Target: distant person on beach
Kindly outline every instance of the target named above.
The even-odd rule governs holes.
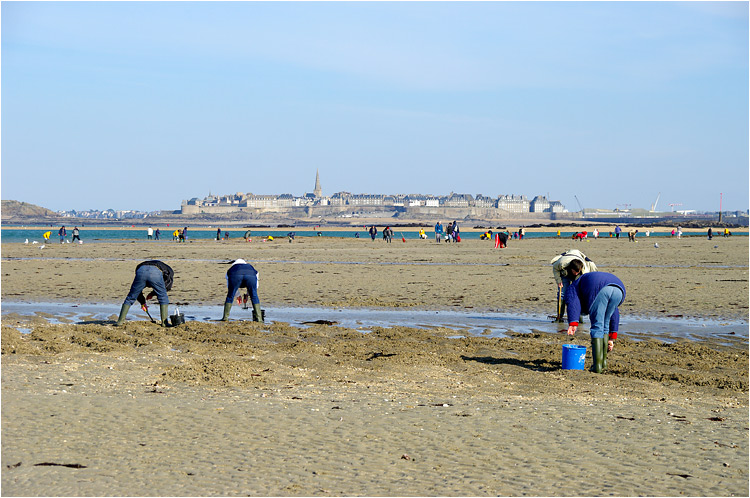
[[[427,239],[427,236],[424,229],[422,227],[419,232],[419,238],[422,239]]]
[[[216,240],[218,241],[221,240],[221,229],[219,228],[217,228]]]
[[[173,235],[173,240],[175,241],[179,241],[180,237],[180,231],[179,229],[175,229],[175,230],[172,235]]]
[[[64,243],[67,232],[64,225],[59,229],[58,235],[59,234],[61,244]]]
[[[228,321],[229,314],[233,303],[234,298],[240,288],[244,287],[248,292],[253,309],[252,315],[253,321],[260,322],[264,322],[258,294],[258,272],[253,266],[242,259],[238,259],[233,262],[226,275],[228,291],[225,301],[223,316],[221,321]]]
[[[372,241],[374,241],[376,237],[378,232],[377,228],[374,225],[370,227],[368,231],[371,237]]]
[[[571,284],[566,295],[565,302],[568,308],[568,335],[574,335],[577,330],[580,315],[588,313],[591,321],[590,329],[593,363],[591,370],[596,373],[602,373],[607,367],[607,352],[613,349],[619,326],[619,305],[624,301],[626,293],[624,284],[619,278],[612,274],[604,272],[593,272],[581,274],[583,264],[579,261],[574,261],[569,264],[568,270],[574,277],[581,276]]]
[[[182,231],[182,237],[184,242],[187,242],[188,238],[188,228],[186,225]]]
[[[75,226],[72,232],[72,241],[74,244],[77,239],[79,242],[80,243],[81,242],[79,229],[77,228],[79,227]]]
[[[153,231],[152,227],[148,227],[147,232],[147,238],[148,240],[152,240],[153,236]]]
[[[510,236],[509,232],[507,231],[502,231],[495,234],[495,248],[501,248],[501,249],[506,247]],[[491,230],[490,233],[491,235]]]
[[[178,230],[178,231],[179,242],[184,242],[185,240],[185,235],[183,230]]]
[[[680,239],[682,235],[682,228],[683,227],[679,226],[677,228],[677,238]]]
[[[570,285],[576,278],[569,270],[570,264],[574,261],[579,261],[582,265],[578,272],[580,274],[598,271],[596,264],[582,252],[576,249],[571,249],[553,258],[550,262],[553,274],[558,290],[558,300],[557,321],[562,323],[565,312],[565,306],[564,302],[567,291]]]
[[[595,228],[593,232],[593,235],[595,240],[598,239],[599,235],[599,232],[597,228]]]
[[[520,227],[518,231],[518,236],[519,240],[522,240],[524,237],[525,233],[525,229],[522,227]]]
[[[48,232],[43,233],[43,238],[45,242],[49,242],[51,235],[51,231],[46,231]]]
[[[438,221],[435,226],[434,229],[436,242],[440,243],[443,236],[443,227],[440,221]]]
[[[252,241],[251,240],[251,230],[247,230],[244,234],[243,237],[246,242]]]
[[[129,292],[122,306],[116,325],[119,326],[123,324],[126,316],[131,306],[136,300],[140,303],[143,310],[147,312],[147,305],[146,301],[156,296],[160,306],[160,316],[161,320],[160,325],[167,326],[168,308],[169,301],[167,293],[172,288],[174,272],[171,267],[160,261],[156,260],[149,260],[136,265],[135,276]],[[142,292],[146,286],[153,289],[145,298]]]
[[[388,225],[383,231],[383,239],[388,243],[392,243],[393,231]]]
[[[453,223],[449,223],[446,228],[446,236],[447,234],[446,240],[449,242],[453,242],[454,240],[453,227]]]
[[[635,242],[635,238],[638,232],[638,230],[635,230],[631,229],[628,233],[629,241]]]
[[[727,227],[724,228],[723,236],[725,237],[729,237],[731,234],[731,233]]]
[[[160,238],[160,230],[157,228],[154,233],[155,239],[155,240],[159,240]]]
[[[460,242],[460,231],[458,223],[454,219],[453,224],[453,230],[452,235],[454,243],[455,242]]]
[[[707,232],[707,236],[708,240],[712,240],[713,234],[712,228],[710,227],[709,227]]]
[[[616,225],[615,230],[615,238],[619,239],[620,234],[622,230],[619,225]]]

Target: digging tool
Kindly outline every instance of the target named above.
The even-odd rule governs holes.
[[[152,323],[156,323],[156,322],[151,316],[149,312],[148,308],[149,307],[145,304],[141,306],[142,310],[146,312],[148,316]]]
[[[556,322],[564,322],[564,317],[565,303],[562,297],[562,286],[559,285],[557,295],[557,315]]]

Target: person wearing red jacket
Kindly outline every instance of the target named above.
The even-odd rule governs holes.
[[[619,306],[624,300],[626,292],[623,282],[613,274],[598,271],[582,274],[582,262],[575,260],[568,265],[568,271],[574,278],[578,277],[570,286],[565,296],[565,302],[568,308],[568,335],[574,335],[577,330],[580,314],[589,314],[591,323],[590,330],[593,362],[592,371],[598,373],[603,372],[607,367],[607,352],[613,349],[619,326]]]

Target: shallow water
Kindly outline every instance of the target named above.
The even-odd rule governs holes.
[[[504,337],[511,333],[558,332],[566,328],[565,324],[555,323],[545,315],[520,313],[435,310],[349,308],[345,309],[298,307],[264,307],[267,322],[284,322],[304,329],[319,320],[334,322],[338,326],[355,329],[367,332],[377,327],[407,326],[417,328],[446,327],[457,331],[457,336],[464,334],[491,337]],[[748,338],[749,322],[741,320],[719,320],[696,318],[641,317],[624,315],[621,319],[619,335],[636,340],[655,338],[669,342],[679,339],[701,339],[705,338],[735,340]],[[24,316],[41,316],[51,323],[69,323],[80,324],[113,320],[119,312],[121,305],[108,303],[45,303],[12,302],[4,301],[2,305],[2,314],[15,313]],[[186,305],[178,308],[185,316],[186,321],[215,321],[221,318],[223,306]],[[252,320],[252,309],[236,305],[231,310],[230,319],[240,321]],[[149,320],[147,314],[134,305],[128,315],[128,320]],[[588,334],[588,321],[586,317],[578,333]],[[150,309],[152,316],[158,317],[158,306],[152,305]],[[175,312],[175,305],[169,305],[170,316]],[[18,329],[24,332],[30,331],[27,327]]]
[[[464,262],[453,262],[397,261],[350,261],[306,260],[260,259],[253,259],[252,263],[297,264],[321,264],[346,265],[406,266],[482,266],[497,267],[510,266],[510,263]],[[640,265],[624,264],[616,266],[627,268],[694,268],[735,269],[748,268],[748,265],[732,265],[697,263],[695,264],[670,264],[658,265],[648,264]],[[137,258],[85,258],[63,257],[5,257],[1,261],[34,261],[38,260],[45,261],[52,261],[56,260],[68,262],[73,261],[125,261],[140,262],[144,260]],[[179,261],[190,262],[225,264],[229,264],[233,261],[226,259],[212,259],[186,258]],[[513,266],[540,266],[538,262],[514,262]],[[608,264],[597,264],[601,268],[608,268]]]

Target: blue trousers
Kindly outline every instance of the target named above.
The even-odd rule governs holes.
[[[144,265],[137,269],[135,277],[128,295],[123,303],[130,306],[134,303],[145,287],[152,287],[156,293],[158,301],[160,305],[165,305],[169,304],[167,292],[162,271],[157,266],[149,265]]]
[[[252,304],[259,304],[259,300],[257,286],[257,275],[249,273],[231,273],[227,275],[228,291],[225,303],[232,303],[235,296],[240,288],[243,287],[248,290]]]
[[[594,300],[589,306],[589,314],[591,323],[590,330],[591,338],[600,338],[607,337],[609,333],[610,321],[613,314],[623,299],[623,294],[619,287],[612,285],[608,285],[601,289]]]

